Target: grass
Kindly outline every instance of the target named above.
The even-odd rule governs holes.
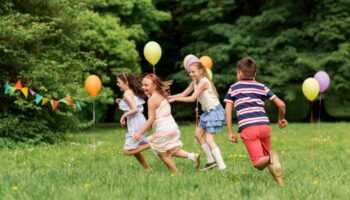
[[[284,175],[285,184],[282,188],[275,184],[267,169],[260,171],[256,170],[252,167],[244,146],[240,140],[238,145],[229,143],[225,130],[217,137],[217,141],[229,170],[222,172],[216,170],[197,172],[194,168],[193,163],[185,159],[174,159],[182,175],[172,175],[161,161],[148,150],[144,154],[153,169],[153,173],[146,173],[133,157],[127,157],[122,154],[125,130],[114,127],[99,128],[88,132],[67,134],[67,141],[58,145],[29,146],[12,150],[4,149],[0,151],[0,199],[333,199],[348,199],[350,192],[348,184],[350,180],[350,162],[348,158],[350,154],[350,123],[318,123],[312,124],[290,124],[286,129],[280,130],[273,123],[272,147],[280,152],[280,158],[284,167]],[[183,148],[189,151],[200,152],[203,157],[200,147],[193,139],[194,125],[181,125]],[[91,146],[96,133],[96,150]]]

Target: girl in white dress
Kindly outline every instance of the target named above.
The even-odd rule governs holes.
[[[123,72],[117,76],[117,84],[120,90],[124,92],[123,99],[116,99],[116,103],[119,104],[119,109],[125,112],[120,119],[120,123],[123,127],[126,123],[128,132],[127,131],[124,147],[124,154],[129,156],[133,155],[144,168],[148,171],[150,171],[150,167],[144,157],[141,153],[144,150],[150,148],[146,137],[143,137],[138,141],[134,139],[135,134],[145,126],[146,120],[143,114],[143,105],[145,102],[143,99],[145,96],[141,88],[141,79],[131,74]]]

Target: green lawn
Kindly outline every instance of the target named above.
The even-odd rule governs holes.
[[[225,172],[214,170],[203,172],[197,172],[194,168],[193,163],[185,159],[174,159],[182,175],[172,175],[161,161],[148,150],[144,154],[153,169],[153,173],[146,173],[133,157],[127,157],[122,154],[125,130],[114,127],[99,128],[88,132],[67,134],[67,142],[57,145],[30,146],[13,150],[0,150],[0,199],[167,199],[312,199],[348,199],[350,195],[350,160],[350,123],[318,123],[314,124],[290,124],[286,129],[280,130],[273,124],[272,148],[280,152],[280,158],[284,167],[285,179],[285,185],[280,187],[275,184],[267,169],[260,171],[254,169],[251,164],[241,140],[239,144],[229,144],[225,130],[217,138],[217,142],[220,148],[228,168]],[[201,152],[202,158],[204,157],[199,145],[194,141],[193,135],[194,125],[181,125],[183,148],[189,151]],[[95,151],[92,145],[95,131],[97,147]]]

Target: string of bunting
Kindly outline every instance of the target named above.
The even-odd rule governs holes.
[[[5,89],[5,94],[12,94],[16,91],[21,91],[23,95],[27,98],[29,93],[31,94],[31,96],[35,97],[35,100],[36,104],[40,104],[43,106],[49,102],[50,102],[53,111],[57,109],[57,108],[60,103],[64,103],[64,104],[73,106],[74,109],[78,109],[79,111],[83,111],[79,102],[75,103],[74,104],[72,98],[68,95],[60,99],[61,100],[50,99],[44,96],[39,94],[34,90],[28,87],[23,87],[21,81],[22,80],[18,80],[16,84],[13,87],[13,84],[7,83],[6,82]]]

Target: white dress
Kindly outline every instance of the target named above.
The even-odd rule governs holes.
[[[146,136],[142,136],[142,138],[138,141],[134,139],[135,134],[145,126],[146,120],[145,116],[143,114],[143,105],[145,102],[144,100],[136,96],[134,96],[134,102],[138,109],[138,112],[133,115],[127,117],[127,128],[128,132],[126,134],[126,138],[124,146],[124,149],[129,150],[136,149],[140,145],[148,143]],[[121,110],[125,113],[131,110],[127,103],[126,104],[125,100],[121,100],[119,104],[119,109]]]

